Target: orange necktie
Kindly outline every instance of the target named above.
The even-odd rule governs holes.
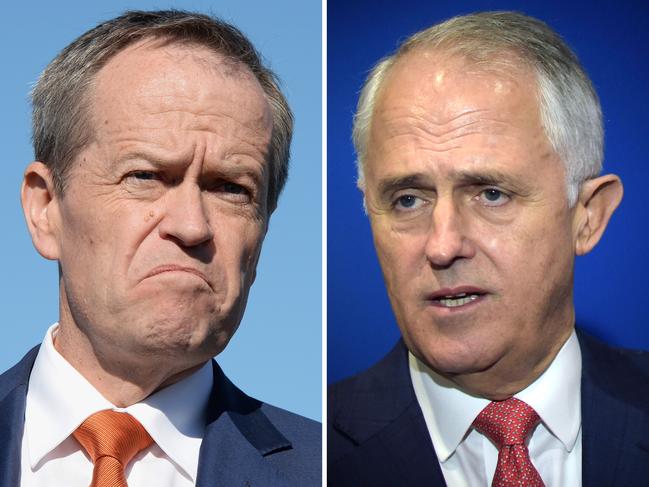
[[[73,435],[91,457],[94,465],[92,482],[89,487],[128,487],[124,472],[125,468],[135,455],[152,444],[153,440],[140,423],[129,414],[105,409],[90,416],[74,431]]]

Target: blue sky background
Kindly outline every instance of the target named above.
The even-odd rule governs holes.
[[[157,1],[129,1],[83,2],[74,0],[54,2],[38,1],[12,2],[3,5],[4,26],[0,31],[0,51],[3,74],[0,78],[1,106],[0,124],[2,177],[0,181],[0,203],[4,233],[0,243],[3,277],[0,281],[0,302],[3,312],[0,346],[0,371],[10,368],[30,348],[41,341],[47,327],[58,319],[58,292],[56,263],[43,260],[34,250],[23,219],[19,196],[23,170],[31,160],[29,90],[43,68],[66,45],[99,22],[115,16],[127,9],[180,8],[214,14],[237,25],[254,43],[280,78],[296,119],[289,181],[271,221],[245,317],[237,333],[218,360],[226,373],[244,391],[265,401],[319,420],[321,416],[321,131],[321,3],[294,0]]]

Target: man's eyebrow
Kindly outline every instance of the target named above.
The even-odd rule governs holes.
[[[182,167],[186,166],[190,163],[181,158],[160,156],[153,153],[141,151],[133,151],[124,154],[119,157],[116,162],[115,167],[120,167],[134,161],[144,161],[157,168],[163,169],[167,167]],[[254,180],[258,184],[262,182],[264,176],[255,167],[239,162],[237,163],[227,160],[221,160],[217,166],[207,163],[204,168],[207,173],[220,174],[226,174],[235,177],[247,176]]]
[[[115,164],[117,167],[136,161],[145,161],[157,167],[172,165],[179,165],[183,164],[182,160],[179,160],[173,157],[161,157],[161,156],[151,152],[137,151],[132,151],[121,155],[116,159]]]
[[[403,176],[399,176],[385,179],[378,184],[379,194],[384,195],[389,194],[404,189],[431,185],[430,177],[422,173],[416,173]]]
[[[530,193],[531,189],[527,184],[516,177],[498,170],[480,170],[478,171],[453,171],[449,177],[455,184],[463,186],[503,186],[507,189],[523,195]],[[384,195],[390,194],[403,189],[414,188],[431,187],[435,186],[430,176],[424,173],[415,173],[402,176],[387,178],[381,181],[378,186],[379,194]]]
[[[531,189],[528,184],[522,181],[518,177],[496,170],[487,170],[479,171],[457,171],[452,174],[451,179],[462,185],[469,186],[469,185],[484,186],[501,186],[523,195],[530,193]]]
[[[234,164],[230,163],[225,163],[216,167],[207,167],[205,173],[209,175],[233,178],[248,178],[255,184],[260,186],[264,184],[264,171],[247,165]]]

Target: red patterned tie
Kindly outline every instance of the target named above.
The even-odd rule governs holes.
[[[540,420],[534,409],[524,402],[512,397],[504,401],[492,402],[480,412],[473,425],[479,432],[485,435],[496,444],[499,450],[498,461],[491,487],[543,487],[544,484],[538,472],[531,461],[526,443],[528,437]]]
[[[153,440],[140,423],[129,414],[108,410],[104,410],[90,416],[72,433],[77,440],[89,454],[94,464],[93,477],[90,487],[128,487],[125,476],[124,469],[137,453],[151,445]]]

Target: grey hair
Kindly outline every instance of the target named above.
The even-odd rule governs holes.
[[[272,112],[273,126],[268,158],[270,177],[268,193],[268,209],[273,212],[287,179],[293,124],[293,116],[286,99],[280,90],[277,76],[264,65],[260,55],[249,40],[234,26],[210,16],[178,10],[159,11],[129,11],[90,30],[71,43],[50,63],[41,75],[32,92],[33,118],[33,141],[35,158],[47,165],[52,173],[55,193],[63,196],[72,162],[79,152],[93,138],[93,127],[91,123],[89,92],[98,72],[115,55],[129,46],[143,39],[159,39],[166,43],[176,43],[202,46],[250,69],[263,89]]]
[[[515,12],[485,12],[455,17],[415,34],[403,42],[394,54],[381,60],[371,71],[362,89],[354,119],[353,140],[357,154],[358,186],[364,188],[364,167],[373,113],[377,98],[388,73],[396,61],[412,50],[421,48],[442,51],[447,54],[460,56],[488,67],[511,63],[531,69],[536,75],[541,120],[548,139],[565,166],[568,202],[571,207],[576,203],[581,184],[588,179],[597,176],[602,169],[603,151],[603,137],[602,116],[599,100],[590,80],[575,55],[556,32],[541,21]]]

